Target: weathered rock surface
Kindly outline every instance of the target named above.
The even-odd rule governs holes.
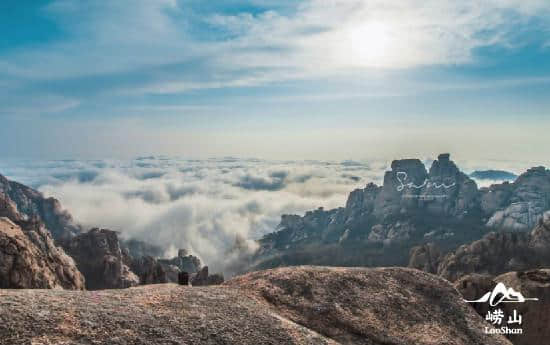
[[[117,288],[125,288],[139,284],[139,279],[129,268],[124,262],[123,253],[121,249],[116,231],[95,228],[86,233],[83,233],[71,239],[65,246],[66,251],[74,258],[78,268],[84,275],[86,279],[86,288],[91,290]]]
[[[282,268],[252,273],[229,280],[223,285],[241,288],[244,293],[268,304],[274,312],[292,321],[307,327],[342,344],[482,344],[507,343],[503,338],[489,336],[482,333],[482,322],[462,300],[450,283],[438,277],[415,270],[400,268],[379,268],[373,269],[355,268],[335,268],[300,266],[289,268]]]
[[[527,298],[538,298],[538,301],[527,301],[524,303],[502,303],[495,307],[491,307],[486,303],[473,303],[472,306],[481,316],[485,316],[487,312],[496,308],[503,310],[505,317],[505,321],[515,311],[522,316],[522,322],[521,327],[524,332],[520,335],[509,335],[510,340],[516,345],[527,345],[546,344],[550,336],[550,315],[548,311],[550,308],[550,269],[538,269],[529,271],[517,272],[509,272],[496,277],[485,275],[472,274],[463,277],[454,284],[457,289],[467,300],[476,300],[488,292],[493,290],[497,283],[503,283],[507,288],[511,288],[520,293]]]
[[[0,289],[0,339],[12,345],[32,344],[109,344],[116,345],[137,344],[196,344],[253,345],[264,344],[281,345],[298,344],[433,345],[437,344],[458,345],[482,344],[487,345],[511,345],[504,337],[482,334],[481,327],[486,324],[476,312],[463,302],[457,291],[445,280],[416,270],[400,269],[354,269],[311,267],[296,267],[253,273],[239,277],[220,286],[192,287],[164,284],[119,290],[104,290],[97,292],[81,292],[42,290],[8,291]]]
[[[84,288],[84,278],[78,270],[72,258],[68,257],[61,248],[56,247],[49,233],[39,221],[19,222],[24,228],[5,217],[0,217],[0,288],[58,288],[79,290]]]

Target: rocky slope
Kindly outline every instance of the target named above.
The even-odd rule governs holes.
[[[0,217],[0,288],[49,288],[74,289],[79,290],[84,288],[84,279],[72,259],[65,254],[61,248],[56,247],[49,233],[40,222],[30,222],[21,221],[17,224],[5,217]]]
[[[312,267],[297,267],[252,273],[230,281],[220,286],[193,288],[167,284],[118,290],[105,290],[98,292],[79,292],[44,290],[0,290],[0,338],[10,344],[220,344],[228,345],[259,344],[311,344],[428,345],[510,344],[504,337],[485,334],[481,330],[486,322],[464,303],[455,289],[445,280],[416,270],[404,269],[355,269]]]
[[[482,238],[469,244],[463,245],[443,256],[437,246],[433,243],[412,248],[409,266],[429,272],[435,273],[449,280],[454,281],[465,275],[472,273],[495,275],[510,271],[550,267],[550,212],[546,212],[530,233],[519,232],[489,233]]]
[[[304,216],[292,215],[283,215],[276,232],[267,235],[260,240],[260,248],[253,260],[253,268],[265,268],[286,265],[310,263],[315,264],[329,264],[322,258],[330,256],[332,264],[349,266],[366,265],[370,266],[407,265],[409,251],[413,246],[434,242],[445,252],[480,238],[490,230],[503,231],[528,231],[541,219],[543,212],[550,208],[550,171],[542,167],[532,168],[520,176],[512,183],[507,182],[489,187],[478,189],[474,181],[461,171],[450,158],[449,154],[441,154],[432,164],[428,171],[419,159],[407,159],[392,161],[391,170],[385,173],[383,186],[369,184],[363,189],[358,189],[350,193],[345,207],[329,210],[319,209],[307,212]]]

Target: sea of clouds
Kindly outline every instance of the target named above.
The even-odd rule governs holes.
[[[127,160],[0,161],[0,172],[9,178],[33,187],[45,194],[59,199],[62,204],[84,228],[101,227],[119,231],[124,238],[135,238],[162,246],[167,257],[176,256],[178,248],[185,248],[215,269],[223,270],[227,255],[238,237],[246,239],[250,249],[254,248],[256,239],[275,230],[282,214],[300,214],[319,207],[327,209],[344,206],[349,192],[356,188],[362,188],[369,182],[381,184],[384,172],[389,166],[390,161],[273,161],[253,159],[222,158],[198,160],[151,156]],[[488,182],[478,181],[481,186]],[[426,159],[427,166],[432,160]]]
[[[306,211],[320,207],[329,208],[343,206],[350,191],[363,186],[369,181],[380,182],[387,163],[368,164],[354,161],[332,162],[310,161],[274,161],[228,158],[200,160],[179,159],[162,157],[143,157],[126,161],[99,160],[95,161],[66,160],[58,161],[18,161],[0,164],[1,173],[12,179],[36,188],[47,196],[52,196],[60,200],[62,204],[84,228],[100,227],[120,231],[123,237],[140,239],[162,246],[168,257],[175,256],[178,248],[185,248],[216,268],[223,269],[224,256],[234,244],[237,236],[248,240],[250,248],[254,248],[254,240],[275,229],[282,214],[302,214]]]

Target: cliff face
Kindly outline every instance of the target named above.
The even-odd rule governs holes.
[[[25,291],[0,290],[0,300],[5,304],[0,310],[0,339],[9,344],[56,344],[91,343],[120,345],[131,344],[196,344],[255,345],[262,344],[285,345],[293,344],[422,345],[444,344],[453,345],[511,345],[509,341],[498,335],[485,335],[482,330],[486,323],[474,310],[464,303],[454,287],[447,281],[420,271],[400,268],[384,269],[362,269],[311,267],[294,267],[251,273],[217,286],[193,288],[171,284],[152,285],[121,290],[105,290],[98,292],[79,292],[39,290]]]
[[[419,159],[406,159],[393,161],[390,170],[385,173],[383,186],[369,184],[363,189],[358,189],[350,193],[345,207],[329,210],[320,209],[307,212],[304,216],[284,215],[276,231],[260,239],[260,248],[255,258],[256,268],[262,268],[293,264],[375,265],[407,265],[410,248],[432,242],[439,246],[442,253],[478,239],[491,230],[502,232],[515,231],[524,232],[529,230],[541,219],[544,211],[549,209],[550,181],[550,172],[542,167],[529,169],[512,183],[507,182],[478,190],[476,183],[460,170],[447,154],[442,154],[432,164],[428,171]],[[519,234],[511,238],[501,238],[505,242],[520,240],[523,235]],[[323,260],[330,255],[332,263]],[[505,237],[510,235],[495,235]]]
[[[0,288],[57,288],[79,290],[84,289],[84,278],[76,267],[74,261],[64,253],[62,249],[55,246],[54,242],[49,233],[40,222],[20,222],[21,226],[4,217],[0,217]]]
[[[124,288],[139,285],[139,279],[123,261],[123,253],[116,232],[104,229],[98,229],[96,228],[72,238],[65,246],[67,251],[75,260],[79,269],[86,278],[86,288],[92,290],[98,289],[119,288]]]
[[[17,183],[9,181],[4,177],[0,175],[0,288],[49,288],[84,289],[84,278],[77,268],[72,258],[66,255],[61,247],[56,246],[52,232],[58,235],[57,239],[61,241],[73,237],[78,230],[68,213],[62,210],[57,200],[44,198],[39,192]]]
[[[7,180],[4,176],[0,175],[0,204],[4,204],[0,209],[0,216],[4,216],[12,219],[29,220],[33,219],[41,221],[52,235],[54,239],[59,242],[73,237],[80,232],[79,228],[74,222],[70,214],[65,210],[63,210],[58,200],[53,198],[45,198],[40,192],[16,182]]]

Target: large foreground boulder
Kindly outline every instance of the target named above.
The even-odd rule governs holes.
[[[449,344],[509,344],[503,337],[483,334],[484,321],[465,303],[452,285],[442,278],[413,269],[399,268],[336,268],[301,266],[254,272],[228,281],[224,285],[241,289],[244,294],[258,299],[269,306],[271,310],[281,316],[311,329],[342,344]]]
[[[79,290],[84,288],[84,278],[76,267],[74,262],[61,248],[56,247],[52,238],[41,222],[21,222],[24,228],[5,217],[0,217],[0,288],[58,288]]]
[[[221,286],[193,287],[165,284],[152,285],[129,289],[74,293],[68,291],[32,290],[16,292],[0,289],[0,299],[3,303],[0,313],[0,339],[11,345],[30,344],[108,344],[112,345],[141,344],[270,345],[336,345],[341,344],[356,345],[512,345],[500,335],[485,335],[481,330],[486,324],[478,314],[464,302],[456,290],[445,280],[417,270],[395,268],[383,269],[354,269],[315,267],[295,267],[253,273],[233,279]]]

